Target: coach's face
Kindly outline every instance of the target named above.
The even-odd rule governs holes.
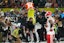
[[[31,22],[33,22],[33,19],[28,20]]]

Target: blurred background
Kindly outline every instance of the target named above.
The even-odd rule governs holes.
[[[29,1],[34,3],[35,7],[53,7],[51,8],[55,7],[54,8],[58,7],[63,8],[64,6],[64,0],[0,0],[0,5],[1,9],[3,7],[14,7],[15,6],[20,7],[24,5],[25,3],[29,2]]]
[[[52,12],[52,16],[55,20],[55,30],[54,28],[55,34],[55,38],[54,42],[57,41],[61,43],[64,43],[64,0],[0,0],[0,42],[8,42],[13,43],[13,42],[17,43],[24,42],[35,42],[39,41],[40,42],[44,42],[45,43],[47,39],[46,40],[46,35],[47,33],[45,28],[44,27],[46,23],[47,19],[46,19],[45,15],[47,11],[51,11]],[[32,9],[26,9],[25,6],[27,2],[31,2],[35,5],[33,7],[35,8]],[[29,18],[29,16],[31,17],[33,18]],[[39,29],[36,29],[37,28]]]

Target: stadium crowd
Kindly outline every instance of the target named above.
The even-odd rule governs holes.
[[[21,7],[25,5],[26,3],[30,1],[33,2],[35,7],[54,7],[54,8],[58,7],[62,8],[60,7],[64,7],[64,0],[0,0],[0,5],[1,9],[3,7],[12,7],[16,6]]]
[[[46,36],[46,29],[44,28],[44,25],[45,25],[47,19],[45,18],[45,13],[47,12],[45,10],[43,10],[41,12],[38,10],[38,8],[35,8],[35,18],[36,18],[36,23],[35,24],[33,24],[33,18],[31,18],[28,20],[28,13],[27,13],[27,10],[25,8],[23,8],[20,10],[18,11],[18,10],[16,10],[16,8],[15,9],[11,9],[10,11],[4,12],[2,11],[2,9],[0,9],[0,33],[2,36],[1,36],[2,42],[6,42],[8,40],[9,42],[16,41],[17,42],[16,40],[18,40],[19,42],[20,43],[20,41],[24,40],[24,42],[30,42],[30,41],[34,41],[35,42],[37,41],[37,38],[36,38],[37,37],[35,33],[37,32],[39,36],[39,41],[43,41],[46,40],[46,37],[45,36]],[[55,18],[56,24],[55,24],[55,34],[57,34],[55,35],[57,39],[59,41],[60,37],[64,37],[64,11],[61,10],[55,9],[55,12],[54,13],[52,13],[52,17],[54,17]],[[35,26],[37,24],[37,28],[39,25],[42,25],[42,27],[35,32]],[[34,34],[32,35],[32,33]],[[32,37],[32,36],[34,36]],[[30,35],[31,34],[31,35]],[[30,36],[31,36],[31,37]]]
[[[54,12],[52,12],[52,16],[55,20],[54,28],[55,27],[54,29],[55,33],[55,37],[57,41],[60,41],[60,38],[63,37],[64,37],[64,11],[57,9],[63,7],[64,7],[64,0],[0,0],[0,9],[1,7],[0,12],[0,42],[7,42],[14,43],[29,42],[41,42],[47,40],[46,36],[47,32],[45,28],[47,19],[45,16],[46,12],[47,11],[43,9],[42,11],[38,11],[40,10],[38,8],[42,7],[43,8],[48,8],[53,7],[51,8],[56,8]],[[33,18],[29,18],[28,20],[28,9],[25,8],[29,8],[29,10],[32,6],[35,7],[34,9],[35,11],[34,15],[36,23],[33,23],[34,19],[33,21]],[[8,10],[10,11],[5,11],[5,12],[1,9],[3,8],[15,8],[13,9]],[[29,7],[25,6],[27,2],[33,2],[30,6],[30,4],[28,4],[28,6]],[[20,10],[17,10],[17,8],[20,8]],[[34,6],[33,5],[34,2]]]

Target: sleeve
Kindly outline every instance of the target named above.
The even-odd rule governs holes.
[[[25,26],[26,26],[27,29],[28,27],[28,23],[27,21]]]
[[[13,34],[11,35],[17,37],[15,36],[16,32],[15,29],[12,33]]]

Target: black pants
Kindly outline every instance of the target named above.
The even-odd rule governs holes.
[[[19,34],[22,34],[22,39],[25,39],[24,30],[22,28],[20,31],[19,29]]]
[[[61,36],[59,37],[64,37],[64,28],[62,27],[57,27],[59,28],[59,32],[57,33]]]
[[[44,41],[44,37],[46,40],[46,32],[45,28],[41,27],[43,28],[37,30],[37,31],[39,35],[40,41]]]
[[[40,41],[43,41],[44,40],[43,31],[40,29],[38,29],[37,32],[38,32]]]
[[[34,42],[36,42],[37,41],[36,36],[35,32],[34,34],[33,32]],[[26,35],[26,41],[29,42],[28,39],[28,38],[30,35],[28,32]],[[30,29],[30,31],[31,31],[31,30]]]
[[[57,34],[55,34],[56,39],[59,41],[59,40],[62,35],[62,29],[63,31],[62,27],[58,27]]]

